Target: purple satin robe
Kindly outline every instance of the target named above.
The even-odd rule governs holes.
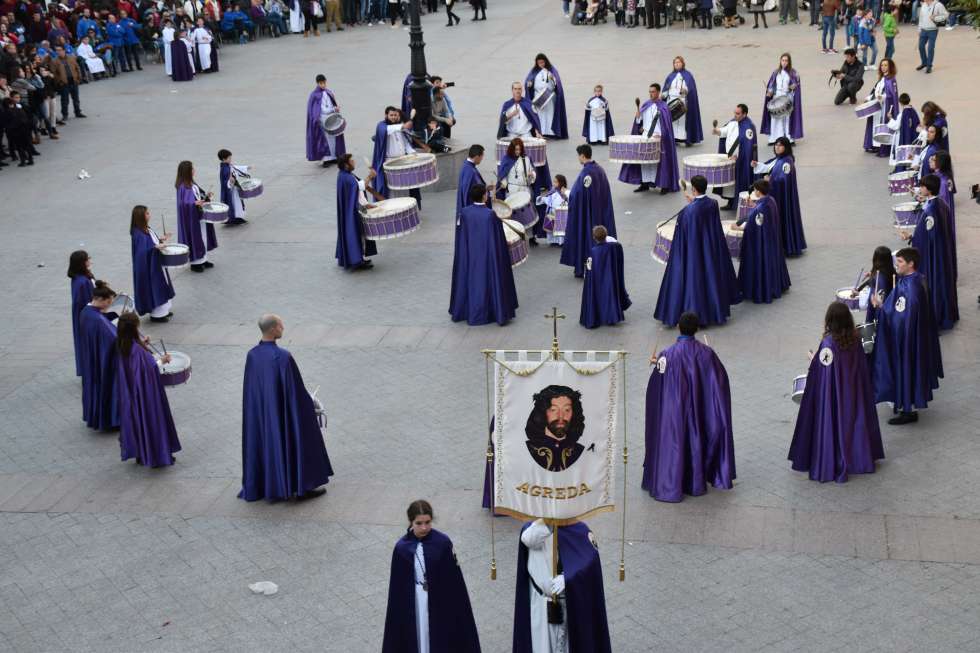
[[[480,205],[470,205],[462,210],[454,260],[454,275],[452,280],[450,314],[454,322],[465,320],[470,325],[480,325],[495,322],[502,326],[515,317],[518,304],[517,293],[504,229],[508,228],[490,209]]]
[[[88,305],[82,309],[79,320],[81,350],[83,419],[88,427],[101,431],[112,430],[119,427],[119,419],[117,385],[117,372],[116,327],[94,306]]]
[[[950,330],[959,319],[958,299],[953,259],[953,245],[950,232],[948,206],[941,198],[935,197],[925,203],[919,215],[911,240],[911,246],[917,249],[921,258],[918,268],[928,281],[929,294],[938,330]]]
[[[178,242],[190,246],[190,260],[198,260],[205,257],[207,252],[218,247],[214,226],[211,222],[205,225],[206,242],[201,232],[202,210],[195,204],[196,198],[194,191],[191,187],[181,185],[177,190],[178,238]]]
[[[661,145],[661,152],[654,183],[656,187],[673,192],[678,191],[680,178],[677,154],[672,122],[669,110],[665,102],[658,100],[658,123],[660,127]],[[623,164],[618,177],[620,181],[628,184],[637,185],[642,184],[642,174],[640,166],[636,164]],[[631,135],[638,135],[642,133],[642,122],[633,121]],[[641,115],[653,102],[649,100],[640,107]]]
[[[625,287],[623,247],[619,242],[608,241],[593,245],[586,268],[581,301],[580,324],[587,328],[596,328],[602,325],[614,325],[625,320],[625,312],[632,304]]]
[[[568,139],[568,133],[566,107],[563,86],[557,68],[553,66],[548,68],[555,80],[555,96],[551,103],[555,106],[552,121],[550,127],[555,139]],[[525,91],[529,96],[533,96],[533,79],[539,70],[536,64],[525,77]]]
[[[770,303],[788,289],[791,284],[783,250],[780,241],[779,213],[775,201],[768,195],[758,201],[755,208],[751,211],[745,224],[741,245],[738,281],[743,297],[755,303]]]
[[[91,301],[94,285],[93,280],[85,275],[77,275],[71,279],[71,308],[72,326],[76,371],[77,377],[82,375],[81,355],[82,349],[80,343],[80,329],[79,322],[82,309]]]
[[[676,75],[680,74],[683,78],[688,90],[688,94],[685,99],[686,111],[684,118],[687,137],[685,142],[690,146],[703,141],[703,130],[696,84],[693,75],[683,68],[681,71],[672,71],[667,77],[663,86],[664,93],[668,91]]]
[[[159,368],[153,355],[138,344],[134,344],[127,358],[118,352],[118,378],[121,460],[135,459],[141,465],[155,467],[171,465],[174,461],[173,454],[181,450],[165,389],[161,381]]]
[[[584,267],[593,243],[592,230],[595,226],[601,225],[605,226],[609,235],[616,237],[616,228],[612,198],[607,177],[601,166],[594,161],[586,162],[572,187],[568,202],[568,216],[565,239],[562,248],[560,264],[572,266],[576,277],[583,277]]]
[[[804,134],[803,127],[803,108],[800,76],[794,68],[789,71],[790,85],[796,85],[793,94],[793,110],[790,116],[790,123],[789,127],[791,140],[795,141],[803,138]],[[766,96],[764,96],[762,104],[763,108],[760,133],[769,135],[771,131],[771,116],[767,104],[770,99],[767,94],[771,91],[775,93],[776,83],[776,78],[780,70],[776,69],[771,75],[766,85]]]
[[[326,157],[332,156],[336,158],[346,153],[344,134],[335,137],[336,152],[331,151],[328,140],[320,122],[320,116],[322,97],[324,93],[328,95],[335,107],[337,103],[332,92],[328,89],[321,89],[318,85],[311,93],[308,99],[307,108],[306,131],[306,157],[308,161],[319,161]],[[379,168],[378,173],[383,173]]]
[[[133,271],[134,302],[137,314],[144,315],[173,298],[175,294],[168,271],[163,267],[161,254],[149,233],[135,228],[131,233],[131,248]]]

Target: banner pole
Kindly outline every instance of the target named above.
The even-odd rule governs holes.
[[[495,512],[495,492],[491,486],[490,507],[490,526],[491,548],[490,573],[490,580],[496,580],[497,573],[495,555],[495,534],[494,530]],[[489,352],[484,350],[485,362],[485,366],[487,419],[486,423],[488,429],[491,422],[491,403],[490,356]],[[494,457],[492,431],[489,435],[486,459],[488,465],[492,465]],[[491,477],[491,485],[495,480]]]
[[[625,582],[625,554],[626,532],[627,500],[628,484],[627,486],[628,456],[628,423],[626,379],[627,375],[626,362],[626,354],[622,351],[620,355],[622,362],[622,370],[623,378],[622,385],[623,433],[623,486],[624,488],[622,510],[621,545],[621,557],[619,569],[619,582]]]

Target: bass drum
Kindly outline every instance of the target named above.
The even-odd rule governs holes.
[[[685,101],[679,97],[673,97],[667,103],[670,113],[672,121],[676,121],[685,115],[687,110]]]

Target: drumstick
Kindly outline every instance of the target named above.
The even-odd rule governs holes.
[[[167,230],[166,231],[165,218],[165,213],[161,212],[161,219],[163,228],[163,232],[164,236],[166,236]]]
[[[160,341],[164,352],[164,356],[168,354],[167,349],[164,342],[161,337]]]
[[[706,346],[710,346],[707,334],[703,334],[703,336],[704,342]]]
[[[655,357],[658,353],[659,333],[655,339],[653,351],[651,356],[650,365],[653,365],[656,361]]]
[[[863,266],[860,270],[857,281],[855,282],[854,286],[855,290],[859,284],[864,272]]]

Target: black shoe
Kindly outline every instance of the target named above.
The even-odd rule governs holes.
[[[664,188],[663,187],[660,191],[660,195],[665,195],[669,192],[668,189]]]
[[[169,316],[161,317],[152,317],[151,315],[150,321],[156,323],[164,323],[169,322],[170,318]]]
[[[76,113],[75,116],[77,118],[86,118],[88,117],[84,114],[80,112],[78,113]]]
[[[925,71],[927,73],[925,74],[930,74],[932,71],[932,67],[930,66],[928,66]]]
[[[365,259],[353,269],[358,270],[362,270],[369,269],[373,268],[373,263],[370,259]]]
[[[65,116],[60,119],[56,120],[56,124],[62,126],[66,125],[66,121],[67,117]]]
[[[17,167],[26,167],[28,164],[25,162],[20,162]]]
[[[888,420],[888,424],[893,425],[902,425],[910,423],[914,423],[918,421],[918,413],[914,411],[912,412],[901,412],[896,416]]]
[[[327,168],[337,163],[336,159],[332,159],[334,160],[324,161],[322,162],[322,166],[323,168]]]
[[[448,27],[454,26],[454,23],[452,22],[450,22],[445,25]]]
[[[202,273],[206,270],[205,269],[204,265],[198,264],[191,264],[190,268],[194,272],[198,273]]]
[[[205,268],[209,269],[215,267],[213,263],[209,261],[206,261],[201,265]]]
[[[923,64],[916,67],[915,70],[920,71],[927,67],[925,66],[927,65]]]
[[[301,495],[297,495],[296,500],[301,501],[319,497],[326,493],[326,488],[319,487],[307,491]]]
[[[633,191],[634,193],[645,192],[649,190],[650,188],[650,184],[646,182],[643,182]]]
[[[454,18],[456,26],[457,25],[459,24],[461,19],[458,16]]]
[[[535,237],[531,237],[529,240],[529,245],[532,247],[537,247],[540,245]]]

